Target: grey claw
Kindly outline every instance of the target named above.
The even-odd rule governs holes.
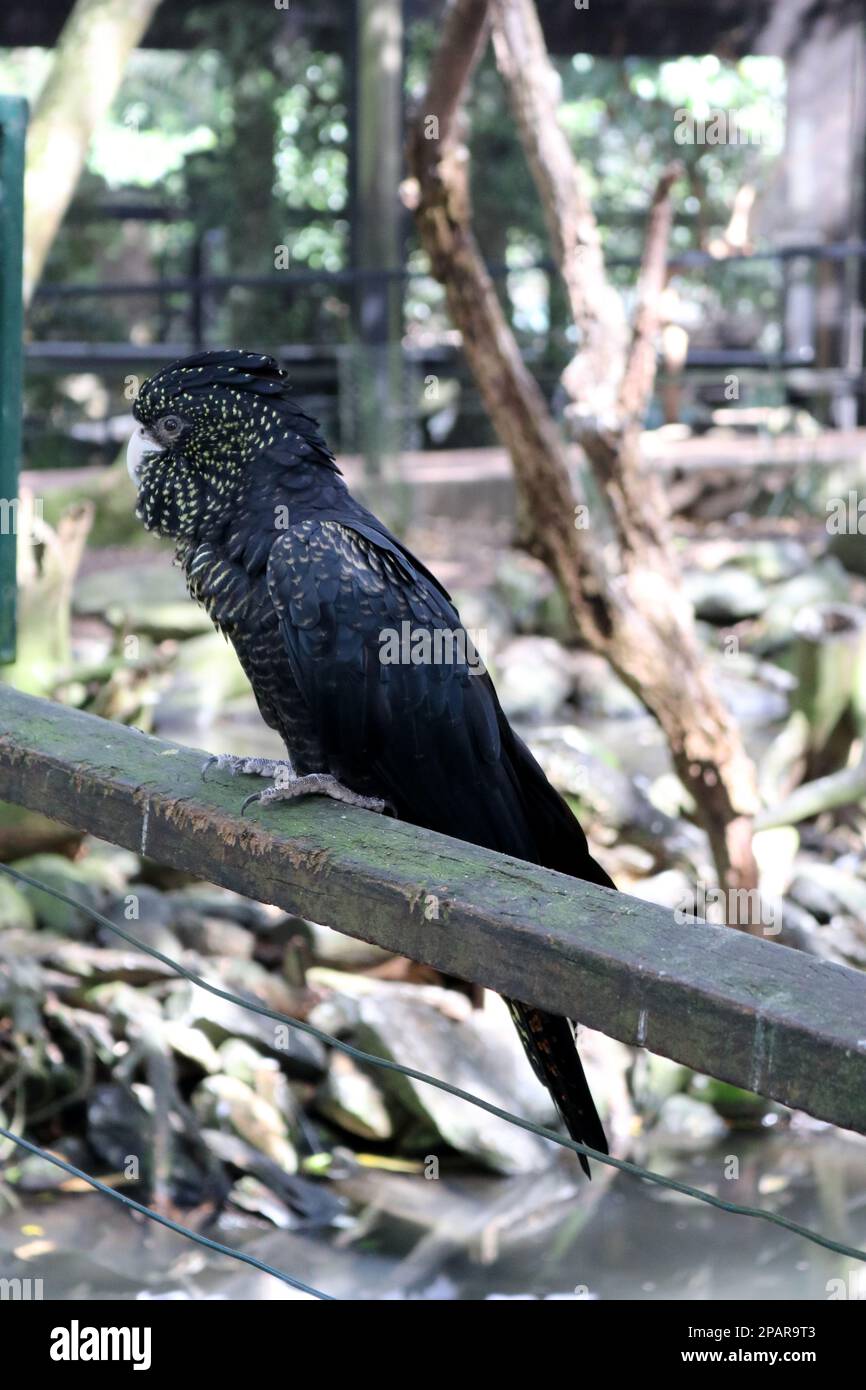
[[[240,814],[243,816],[248,806],[254,802],[260,801],[262,797],[262,792],[257,792],[248,796],[242,803]]]
[[[204,783],[207,779],[206,775],[208,770],[213,764],[218,762],[219,760],[217,755],[211,755],[206,761],[202,767],[201,772],[201,779]]]

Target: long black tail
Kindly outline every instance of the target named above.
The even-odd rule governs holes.
[[[549,1091],[571,1137],[605,1154],[610,1150],[575,1044],[575,1025],[568,1019],[510,999],[506,1001],[534,1073]],[[616,887],[603,868],[591,857],[584,833],[568,805],[550,783],[524,743],[508,728],[510,758],[516,773],[528,822],[535,837],[534,859],[543,866],[610,888]],[[592,1176],[586,1155],[578,1155],[585,1174]]]
[[[566,1019],[510,999],[507,1003],[526,1054],[538,1078],[548,1090],[572,1138],[604,1153],[609,1153],[605,1132],[595,1106],[575,1044],[574,1026]],[[587,1155],[579,1154],[580,1163],[587,1177],[591,1177]]]

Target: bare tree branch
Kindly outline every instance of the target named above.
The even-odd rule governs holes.
[[[692,792],[709,837],[722,885],[752,888],[757,880],[749,825],[757,804],[754,773],[734,725],[716,693],[695,635],[692,614],[680,587],[665,524],[665,507],[657,479],[642,476],[637,425],[622,418],[620,391],[627,365],[621,305],[612,310],[591,209],[583,197],[576,216],[569,198],[582,198],[580,179],[565,138],[537,128],[555,122],[554,80],[531,0],[493,0],[496,43],[531,166],[537,178],[570,298],[581,314],[586,337],[573,378],[582,384],[580,440],[610,503],[618,543],[614,566],[597,528],[582,530],[570,479],[566,449],[541,392],[526,369],[473,236],[471,221],[468,154],[456,137],[458,105],[483,43],[484,28],[478,0],[452,0],[428,90],[409,138],[408,153],[420,234],[436,275],[445,286],[452,320],[461,332],[464,351],[496,430],[510,453],[532,527],[533,547],[558,577],[582,637],[608,660],[661,724],[683,784]],[[633,338],[634,398],[652,387],[649,351],[664,268],[668,184],[663,182],[657,197],[644,264],[643,310]],[[597,405],[586,362],[608,362]],[[440,116],[440,142],[425,141],[424,120],[432,114]],[[457,51],[471,34],[471,50]]]
[[[550,65],[537,12],[531,3],[512,4],[505,0],[493,0],[493,42],[497,65],[504,80],[523,147],[537,187],[553,249],[568,295],[571,314],[579,335],[578,351],[562,377],[577,412],[591,411],[600,428],[615,425],[617,395],[627,346],[627,328],[621,300],[607,280],[599,231],[581,169],[575,161],[557,116],[560,93],[559,77]]]
[[[161,0],[77,0],[58,39],[48,77],[37,100],[28,134],[25,180],[24,301],[28,304],[79,180],[93,132],[110,107],[120,85],[130,54],[141,40]]]
[[[673,213],[670,195],[672,186],[682,174],[682,166],[675,161],[663,171],[657,183],[648,218],[638,286],[638,299],[633,321],[632,338],[619,394],[620,413],[629,424],[640,425],[652,395],[656,375],[657,361],[656,340],[660,325],[660,301],[667,277],[668,247]]]
[[[442,38],[433,60],[423,105],[421,130],[424,140],[433,141],[430,152],[435,151],[436,144],[445,145],[455,136],[455,121],[461,110],[466,87],[486,45],[488,29],[488,0],[467,0],[467,3],[448,7]],[[435,122],[434,133],[424,124],[431,116]]]

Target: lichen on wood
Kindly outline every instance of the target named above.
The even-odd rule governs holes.
[[[726,928],[682,922],[665,909],[403,823],[316,798],[240,813],[245,781],[215,774],[202,783],[203,754],[4,687],[0,689],[0,796],[138,852],[147,816],[146,850],[150,858],[498,991],[580,1020],[629,1044],[642,1045],[699,1070],[841,1125],[866,1133],[866,978],[861,973]],[[435,915],[422,909],[435,899]]]

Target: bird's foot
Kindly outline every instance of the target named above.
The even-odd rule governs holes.
[[[232,775],[254,775],[278,780],[282,778],[293,779],[295,775],[289,760],[277,760],[260,757],[250,757],[227,754],[211,755],[203,765],[201,773],[203,781],[207,780],[206,775],[209,769],[215,765],[218,770],[226,770]]]
[[[254,802],[265,805],[282,800],[288,800],[307,795],[324,795],[380,814],[390,808],[385,800],[357,793],[342,785],[333,775],[322,773],[300,775],[296,774],[289,760],[277,760],[260,757],[249,757],[227,754],[209,756],[202,769],[202,780],[206,780],[206,774],[213,765],[234,775],[252,775],[274,779],[274,785],[262,792],[255,793],[247,797],[241,806],[241,814]]]
[[[254,793],[246,798],[241,809],[241,815],[254,802],[264,805],[283,800],[289,800],[308,795],[323,795],[350,805],[382,814],[389,806],[385,800],[360,794],[344,786],[331,774],[315,773],[301,776],[279,777],[273,786],[262,792]]]

